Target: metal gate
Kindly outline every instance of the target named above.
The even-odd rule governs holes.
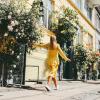
[[[2,67],[0,69],[0,78],[1,86],[15,85],[19,85],[20,86],[25,83],[25,73],[26,59],[26,45],[20,44],[19,47],[19,55],[17,56],[18,60],[18,62],[16,64],[10,65],[7,63],[7,58],[4,58],[0,63],[2,64],[0,64]],[[1,55],[0,57],[1,59]]]

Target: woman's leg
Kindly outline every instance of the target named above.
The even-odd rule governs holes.
[[[56,78],[54,76],[52,79],[57,90],[58,86],[58,82]]]
[[[48,76],[48,78],[47,83],[49,87],[51,82],[52,77],[50,76]]]
[[[50,85],[51,81],[51,78],[53,77],[49,76],[48,75],[47,85],[45,86],[47,90],[47,91],[51,91]]]
[[[56,78],[57,74],[56,76],[58,68],[58,64],[53,67],[54,68],[53,71],[53,75],[52,79],[56,88],[57,90],[58,88],[58,82]]]

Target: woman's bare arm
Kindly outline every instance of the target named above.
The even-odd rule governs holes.
[[[33,43],[32,48],[38,48],[36,47],[40,48],[44,48],[47,49],[48,48],[48,44],[44,44],[40,43],[41,44],[34,44]]]
[[[58,51],[61,57],[66,61],[72,61],[70,59],[66,57],[66,56],[62,50],[59,44],[58,45]]]

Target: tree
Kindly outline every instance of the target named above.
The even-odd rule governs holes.
[[[68,41],[73,41],[74,38],[78,29],[77,28],[78,24],[78,20],[77,13],[73,10],[69,8],[65,8],[67,9],[64,9],[62,13],[57,17],[58,19],[58,23],[53,22],[51,25],[51,30],[55,32],[56,33],[58,44],[59,42],[61,46],[63,46],[65,42],[66,43]]]
[[[0,57],[1,62],[3,65],[7,63],[10,68],[11,66],[9,65],[16,64],[20,61],[19,56],[21,56],[21,49],[23,48],[26,50],[22,52],[25,54],[26,54],[27,49],[25,48],[23,47],[26,46],[27,44],[27,48],[32,49],[30,45],[32,43],[34,43],[39,40],[39,39],[41,35],[39,34],[40,32],[38,27],[36,26],[39,20],[40,16],[40,10],[41,1],[39,0],[34,0],[32,5],[31,6],[30,10],[28,7],[27,9],[27,0],[7,0],[10,2],[6,3],[0,3]],[[24,64],[25,66],[25,62],[24,60]],[[24,46],[22,46],[23,44]],[[25,56],[24,54],[23,56]]]
[[[87,69],[85,68],[87,63],[88,63],[87,59],[88,57],[88,53],[86,49],[85,49],[83,45],[77,45],[76,47],[75,45],[74,52],[74,59],[77,69],[77,71],[82,72],[80,71],[84,71],[84,69]]]
[[[99,65],[98,67],[99,63],[99,59],[100,57],[99,53],[98,53],[94,51],[89,51],[88,54],[88,59],[87,57],[88,65],[87,67],[88,73],[86,74],[91,73],[91,76],[87,75],[89,76],[86,78],[96,80],[98,78],[97,73],[98,70],[99,72]]]
[[[9,54],[15,56],[17,56],[19,52],[19,46],[17,45],[22,44],[27,44],[27,45],[30,49],[30,44],[36,42],[40,37],[38,28],[36,27],[36,23],[38,22],[40,15],[39,10],[40,12],[40,1],[38,0],[34,0],[33,4],[32,5],[31,9],[26,10],[25,5],[23,5],[21,8],[22,2],[23,1],[25,2],[27,0],[23,0],[21,1],[17,0],[18,1],[14,0],[10,0],[10,1],[9,5],[4,4],[0,3],[0,45],[1,43],[0,53]],[[14,2],[19,2],[18,4]]]

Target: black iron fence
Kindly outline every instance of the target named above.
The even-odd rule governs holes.
[[[1,66],[0,71],[0,80],[1,86],[14,85],[19,85],[17,84],[21,85],[25,83],[25,67],[26,63],[25,65],[26,61],[26,45],[20,44],[19,47],[19,51],[20,51],[18,56],[17,57],[18,61],[16,63],[12,64],[10,63],[11,61],[12,62],[13,59],[12,58],[11,60],[9,63],[9,61],[12,56],[7,54],[0,54],[0,68]]]

